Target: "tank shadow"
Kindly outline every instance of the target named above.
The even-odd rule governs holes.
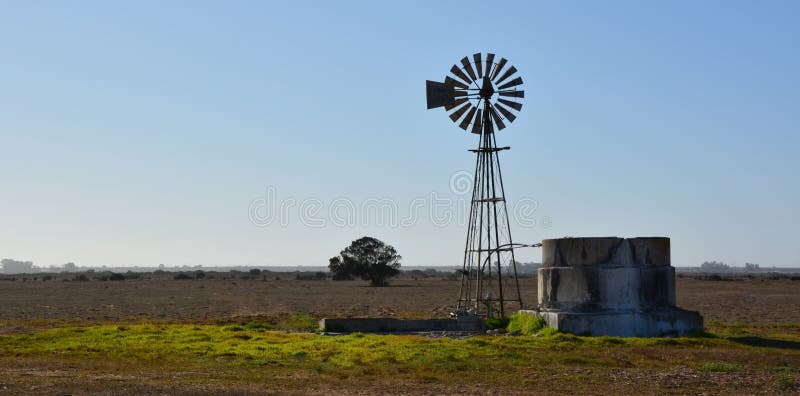
[[[750,336],[740,337],[727,338],[731,341],[749,346],[760,347],[764,347],[784,349],[800,350],[800,342],[767,338]]]

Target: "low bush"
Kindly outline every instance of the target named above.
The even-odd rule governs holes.
[[[510,320],[511,319],[503,317],[501,318],[487,318],[485,321],[487,328],[490,329],[506,328],[509,324]]]
[[[332,278],[332,280],[337,281],[350,281],[354,280],[354,277],[351,276],[346,274],[334,274]]]
[[[546,328],[546,322],[542,317],[518,312],[511,316],[506,330],[510,332],[518,331],[524,335],[532,335]]]
[[[124,275],[120,273],[113,273],[109,275],[108,279],[111,281],[123,281],[126,279],[125,275]]]

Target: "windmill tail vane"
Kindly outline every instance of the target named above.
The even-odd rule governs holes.
[[[459,64],[453,65],[443,82],[426,80],[427,109],[444,108],[453,122],[466,131],[479,135],[478,147],[469,151],[476,153],[476,160],[471,203],[458,301],[453,315],[471,314],[492,317],[497,315],[504,317],[507,309],[515,306],[523,308],[513,248],[521,246],[512,241],[504,188],[498,153],[510,147],[497,147],[495,132],[503,129],[515,120],[522,107],[520,101],[524,96],[522,77],[515,76],[518,70],[502,57],[495,63],[495,55],[476,53],[471,58],[463,57]]]

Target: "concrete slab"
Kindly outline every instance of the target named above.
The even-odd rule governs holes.
[[[389,318],[325,318],[319,321],[320,329],[327,332],[346,332],[383,333],[399,333],[432,332],[444,331],[449,332],[485,332],[485,324],[480,318],[469,316],[464,316],[457,319],[420,319],[416,320]]]
[[[581,335],[602,336],[635,337],[684,336],[693,332],[703,331],[703,318],[698,313],[671,307],[649,311],[615,311],[611,310],[592,312],[545,311],[533,310],[524,310],[520,312],[543,317],[549,326],[565,332]]]

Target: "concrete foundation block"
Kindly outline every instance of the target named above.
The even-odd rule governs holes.
[[[665,308],[651,311],[606,311],[584,312],[524,310],[519,312],[540,316],[546,321],[547,325],[561,331],[581,335],[602,336],[635,337],[682,336],[703,330],[703,319],[698,313],[677,308]]]

